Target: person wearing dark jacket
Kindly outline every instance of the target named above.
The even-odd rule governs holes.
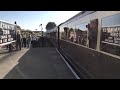
[[[46,46],[44,44],[44,39],[43,34],[41,38],[41,43],[42,47]]]
[[[36,34],[32,33],[31,38],[31,43],[33,48],[36,48],[36,40],[37,40],[35,35]]]
[[[16,50],[21,50],[21,36],[20,31],[17,31],[16,38]]]
[[[89,30],[88,28],[89,32],[88,36],[89,42],[89,47],[95,49],[96,49],[97,41],[97,27],[98,29],[97,25],[97,21],[95,19],[93,22],[92,20],[89,26]]]
[[[23,46],[26,47],[26,38],[24,36],[22,39]]]

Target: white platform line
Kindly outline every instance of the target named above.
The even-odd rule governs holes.
[[[64,58],[57,49],[56,47],[56,49],[57,51],[64,61],[71,71],[77,79],[81,79],[80,78],[75,72],[72,68]]]
[[[18,66],[16,68],[20,75],[25,79],[31,79],[29,78],[27,77],[29,76],[24,75],[23,72],[22,73]]]

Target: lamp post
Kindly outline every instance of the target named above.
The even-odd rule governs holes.
[[[14,22],[15,26],[15,31],[14,32],[16,36],[17,33],[17,22],[16,21]]]
[[[15,20],[14,24],[17,25],[17,22]]]
[[[43,24],[40,24],[39,27],[41,26],[41,31],[43,37],[42,28],[43,30],[42,25]]]
[[[42,30],[42,24],[40,24],[39,27],[41,26],[41,32]]]
[[[16,32],[17,25],[16,21],[14,22],[15,26],[15,30]]]

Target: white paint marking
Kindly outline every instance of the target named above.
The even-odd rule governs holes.
[[[66,64],[72,72],[77,79],[81,79],[80,78],[75,72],[72,68],[67,62],[57,49],[56,48],[57,51],[60,55]]]
[[[24,79],[30,79],[22,73],[18,66],[16,68],[19,73],[21,74]]]

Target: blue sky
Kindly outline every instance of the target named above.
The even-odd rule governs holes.
[[[17,24],[23,29],[35,30],[36,29],[40,30],[39,24],[40,25],[41,23],[43,26],[43,31],[47,31],[45,29],[45,27],[48,22],[54,22],[58,25],[63,22],[75,15],[81,11],[0,11],[0,20],[3,21],[10,23],[12,23],[13,25],[14,21],[17,21]]]

